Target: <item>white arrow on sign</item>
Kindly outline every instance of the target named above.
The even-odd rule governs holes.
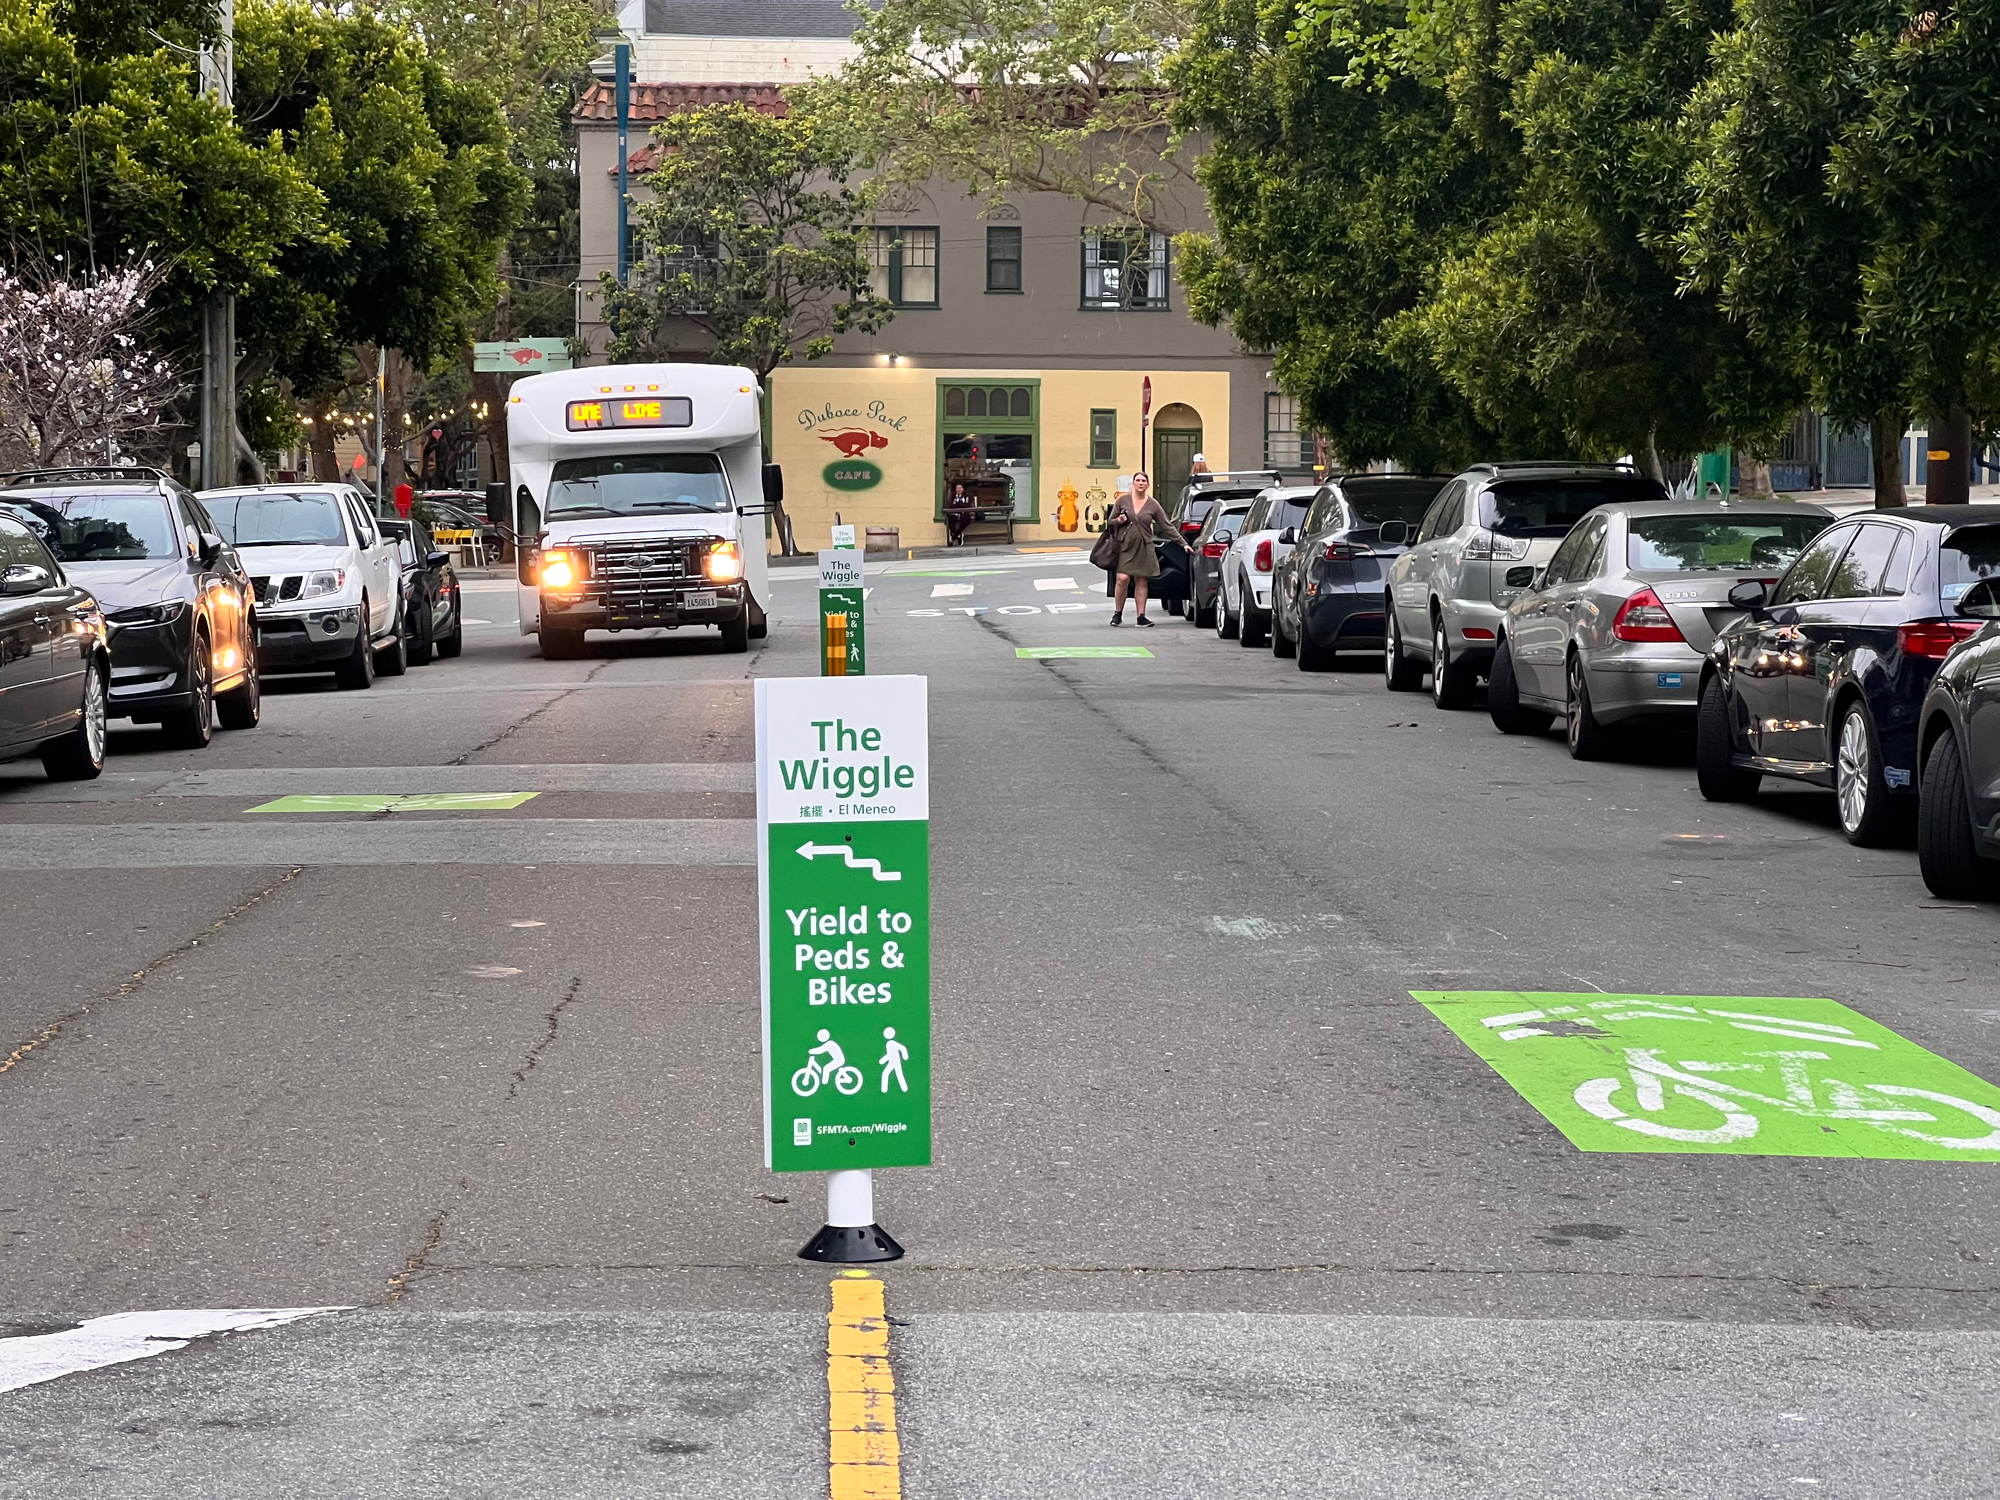
[[[884,871],[879,860],[872,858],[857,858],[851,848],[845,844],[824,846],[808,842],[799,846],[796,852],[803,858],[810,861],[821,855],[843,855],[848,868],[868,868],[877,882],[895,882],[902,880],[902,871]]]

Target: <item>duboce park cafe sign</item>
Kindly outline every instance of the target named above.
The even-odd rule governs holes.
[[[875,399],[860,405],[836,406],[830,400],[817,407],[802,407],[796,415],[800,426],[830,446],[833,452],[823,470],[823,479],[829,488],[839,491],[859,491],[873,488],[883,479],[883,471],[872,455],[889,448],[905,427],[909,416],[892,414],[885,400]]]

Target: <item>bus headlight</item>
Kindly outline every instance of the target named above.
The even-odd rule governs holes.
[[[545,554],[540,564],[539,579],[541,586],[558,589],[568,588],[578,582],[584,571],[581,559],[572,553],[559,550]]]
[[[711,546],[704,559],[704,573],[713,582],[731,582],[741,579],[743,575],[743,563],[739,547],[734,541],[720,541]]]

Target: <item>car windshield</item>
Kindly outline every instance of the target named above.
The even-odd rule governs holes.
[[[629,454],[601,455],[563,460],[556,464],[549,493],[548,517],[723,512],[730,509],[730,497],[718,459],[711,454]]]
[[[1361,524],[1374,525],[1393,520],[1407,522],[1414,530],[1444,483],[1434,478],[1410,479],[1385,476],[1380,478],[1358,478],[1342,481],[1341,489],[1350,509]]]
[[[1206,519],[1209,512],[1214,508],[1216,501],[1213,496],[1195,496],[1187,499],[1180,521],[1185,525],[1197,525]]]
[[[337,501],[329,494],[262,491],[238,494],[209,494],[202,498],[225,538],[238,547],[293,545],[342,546],[346,539]]]
[[[1940,549],[1940,593],[1943,601],[1954,601],[1976,582],[2000,575],[2000,527],[1984,526],[1956,531],[1946,538]]]
[[[127,491],[102,493],[56,493],[32,497],[7,497],[5,503],[26,520],[60,561],[70,563],[174,558],[183,554],[167,502],[153,493]]]
[[[1586,514],[1600,505],[1667,499],[1664,489],[1652,479],[1609,475],[1503,480],[1489,487],[1482,501],[1482,524],[1503,535],[1522,537],[1562,537]]]
[[[1728,571],[1765,567],[1785,569],[1805,546],[1832,522],[1828,516],[1739,515],[1655,515],[1635,517],[1629,521],[1628,563],[1631,569],[1669,571]]]

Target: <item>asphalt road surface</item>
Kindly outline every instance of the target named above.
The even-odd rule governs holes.
[[[1988,1083],[2000,1082],[1995,909],[1932,901],[1909,850],[1849,848],[1822,793],[1775,788],[1750,807],[1701,802],[1684,739],[1657,735],[1601,765],[1384,689],[1372,658],[1317,675],[1176,620],[1116,631],[1082,550],[904,561],[871,574],[869,668],[930,678],[937,1165],[876,1175],[879,1219],[910,1251],[885,1282],[902,1493],[913,1497],[1992,1495],[2000,1431],[2000,1166],[1991,1161],[1582,1149],[1415,996],[1459,992],[1626,996],[1828,999]],[[824,1216],[821,1179],[761,1169],[751,679],[817,671],[811,574],[780,580],[770,639],[735,657],[700,631],[598,639],[583,662],[546,662],[515,630],[509,585],[474,583],[465,656],[350,694],[314,678],[270,687],[263,726],[186,754],[124,729],[99,783],[51,787],[32,762],[0,774],[0,1497],[787,1497],[895,1492],[829,1473],[828,1270],[794,1258]],[[532,793],[513,808],[255,813],[279,797]],[[1146,657],[1030,658],[1023,648],[1143,645]]]

